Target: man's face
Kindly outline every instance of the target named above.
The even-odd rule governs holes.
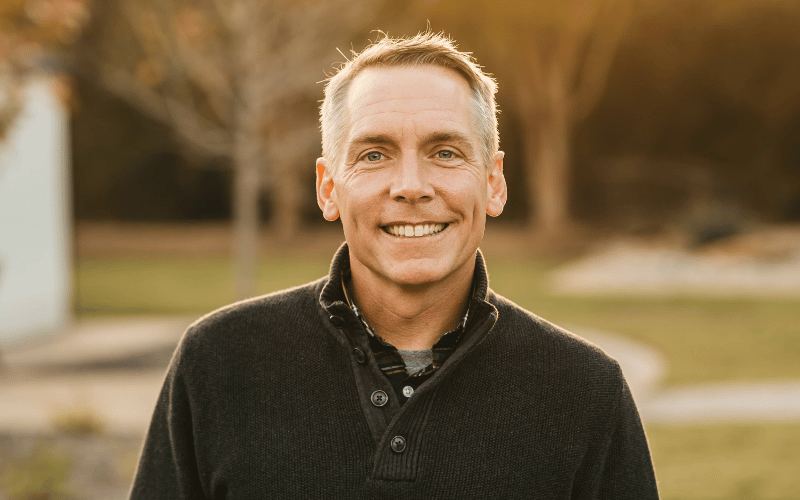
[[[502,153],[498,153],[489,169],[484,165],[479,138],[474,129],[469,85],[461,75],[453,70],[436,66],[369,68],[360,73],[352,83],[348,93],[349,126],[344,138],[341,164],[331,167],[324,158],[317,161],[318,200],[326,218],[332,220],[340,216],[349,248],[353,273],[364,271],[371,278],[388,285],[418,286],[471,276],[475,253],[484,233],[486,214],[499,215],[505,202],[506,193],[502,170]]]

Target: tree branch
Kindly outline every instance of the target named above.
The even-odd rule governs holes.
[[[171,127],[179,138],[196,152],[215,157],[227,157],[231,155],[231,145],[230,134],[225,130],[218,127],[201,117],[191,109],[173,99],[169,99],[136,82],[134,78],[122,69],[106,67],[98,64],[99,81],[106,90],[138,110],[147,117]]]
[[[570,108],[572,117],[576,122],[584,120],[596,106],[604,93],[607,83],[608,75],[619,45],[628,26],[634,10],[636,0],[618,0],[608,2],[607,7],[596,17],[596,21],[581,71],[581,77],[573,96]]]

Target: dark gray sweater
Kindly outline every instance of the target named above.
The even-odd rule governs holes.
[[[345,245],[333,261],[330,276],[304,286],[237,303],[207,315],[189,327],[174,356],[156,406],[130,496],[138,500],[170,499],[360,498],[613,499],[645,500],[658,498],[648,446],[634,402],[617,363],[598,348],[536,316],[489,290],[483,257],[478,253],[470,318],[458,349],[402,406],[371,356],[363,327],[346,305],[341,289],[341,272],[350,263]],[[375,391],[384,391],[389,401],[376,400]]]

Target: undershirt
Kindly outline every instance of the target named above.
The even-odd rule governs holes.
[[[407,374],[411,376],[422,370],[431,364],[433,360],[433,356],[432,349],[414,350],[405,350],[397,349],[405,364]]]

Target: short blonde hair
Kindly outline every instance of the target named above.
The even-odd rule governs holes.
[[[442,34],[427,32],[408,38],[391,38],[387,36],[373,43],[348,61],[342,64],[337,73],[328,79],[324,91],[324,98],[320,111],[323,156],[337,169],[342,152],[344,136],[348,126],[347,95],[351,84],[357,75],[366,68],[381,66],[387,67],[433,65],[453,69],[460,73],[468,82],[471,92],[471,101],[475,128],[482,144],[481,151],[486,167],[490,167],[493,158],[499,150],[499,135],[497,127],[497,108],[495,100],[497,84],[491,76],[483,72],[469,53],[458,51],[452,40]]]

